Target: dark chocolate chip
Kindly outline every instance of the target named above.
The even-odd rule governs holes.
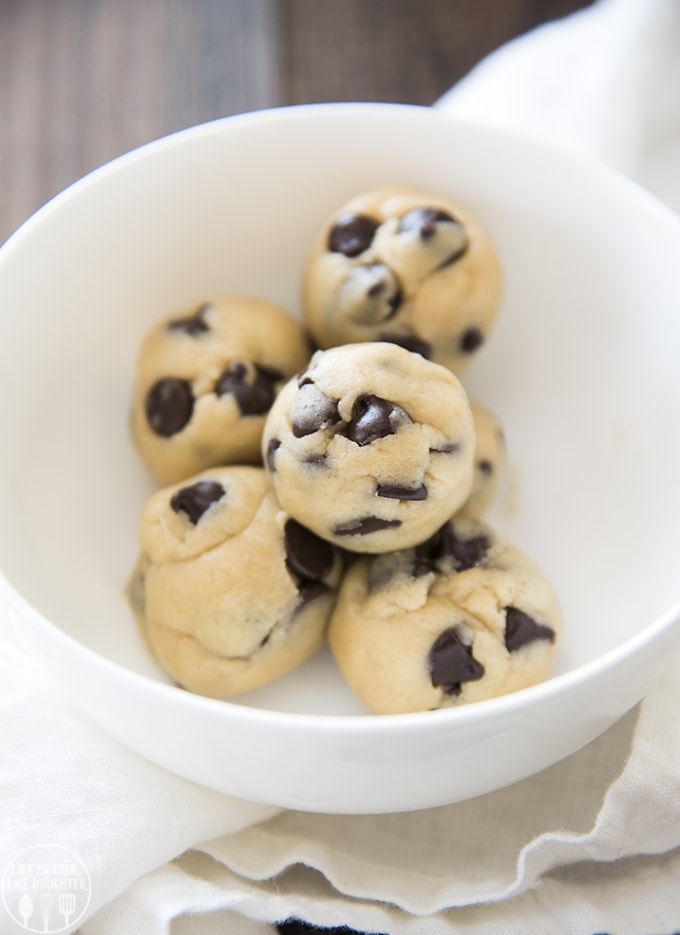
[[[366,326],[376,326],[393,318],[401,304],[403,296],[401,285],[393,271],[383,263],[368,263],[353,266],[343,284],[338,297],[338,312],[358,324]]]
[[[410,572],[412,577],[415,579],[427,575],[435,570],[429,556],[420,553],[416,550],[413,557],[413,560]]]
[[[159,379],[148,391],[145,402],[145,411],[147,420],[154,433],[163,437],[170,437],[178,433],[187,425],[193,413],[194,399],[191,387],[187,381],[172,377]]]
[[[475,327],[470,327],[462,335],[459,346],[462,353],[473,353],[484,343],[484,336],[481,330]]]
[[[443,531],[446,527],[443,527],[427,540],[417,545],[413,551],[413,561],[411,571],[412,577],[417,578],[437,570],[437,563],[441,558],[443,553],[441,542]]]
[[[381,334],[378,339],[383,342],[395,344],[413,353],[418,354],[428,360],[432,358],[432,347],[430,343],[414,335],[386,334]]]
[[[483,564],[491,546],[491,540],[485,535],[475,536],[469,539],[462,539],[455,536],[449,526],[449,535],[445,537],[445,556],[452,558],[454,562],[454,566],[457,571],[463,571]]]
[[[344,536],[365,535],[388,528],[394,528],[401,525],[401,521],[397,519],[390,520],[371,515],[359,518],[353,519],[345,523],[336,525],[333,529],[333,534],[340,537]]]
[[[491,547],[491,540],[483,534],[466,539],[457,536],[451,524],[447,523],[443,526],[428,540],[416,548],[416,563],[422,564],[426,562],[433,571],[441,561],[451,565],[452,570],[460,572],[483,564]]]
[[[448,442],[436,448],[431,448],[428,450],[432,453],[450,454],[453,453],[460,452],[462,447],[460,443],[456,442]]]
[[[398,233],[412,232],[418,233],[423,241],[428,241],[436,234],[437,224],[441,222],[455,224],[460,223],[449,214],[441,210],[423,207],[411,210],[401,218],[398,229]]]
[[[345,434],[348,439],[360,446],[364,446],[384,437],[394,434],[397,430],[400,424],[411,420],[404,410],[391,401],[372,395],[366,395],[356,398],[353,408],[350,421],[346,425]]]
[[[467,234],[462,224],[450,214],[439,209],[422,207],[414,209],[403,216],[398,229],[398,233],[413,233],[418,235],[423,243],[428,245],[439,232],[445,236],[438,245],[438,253],[446,249],[447,243],[452,248],[440,256],[435,268],[439,269],[451,264],[464,254],[467,248]]]
[[[409,487],[397,485],[382,484],[378,484],[376,492],[377,496],[385,498],[402,500],[419,501],[427,499],[428,495],[427,487],[423,484],[418,487]]]
[[[374,298],[383,295],[387,288],[387,284],[383,279],[378,279],[368,288],[367,294],[369,297]],[[375,269],[376,267],[380,268],[381,264],[370,264],[369,268]]]
[[[379,224],[375,219],[364,215],[347,212],[338,217],[329,234],[328,241],[328,250],[332,252],[338,252],[350,258],[357,256],[363,252],[370,246]]]
[[[310,453],[303,458],[303,463],[316,467],[327,467],[328,457],[325,453]]]
[[[452,264],[460,258],[467,250],[467,242],[464,245],[454,250],[438,265],[437,269],[442,269]]]
[[[485,668],[472,654],[471,648],[463,643],[456,627],[451,627],[441,633],[431,646],[428,657],[429,672],[433,686],[442,688],[445,693],[451,695],[457,695],[461,693],[463,683],[481,679],[485,673]]]
[[[176,513],[184,512],[194,526],[196,525],[211,505],[224,497],[225,489],[219,482],[203,480],[177,490],[171,497],[170,505]]]
[[[265,461],[267,467],[271,472],[275,472],[276,469],[275,464],[275,460],[276,452],[281,445],[281,441],[275,438],[271,438],[267,446]]]
[[[218,380],[215,386],[215,391],[218,396],[232,394],[235,398],[240,411],[242,415],[261,415],[268,412],[274,400],[276,393],[275,383],[283,379],[281,372],[254,364],[249,365],[241,361],[232,361]]]
[[[494,466],[490,460],[485,459],[477,462],[477,466],[479,471],[484,475],[489,476],[493,474],[494,470]]]
[[[204,316],[210,308],[210,303],[203,303],[193,315],[169,321],[167,326],[169,331],[179,331],[193,337],[197,337],[210,330]]]
[[[320,581],[302,581],[298,586],[299,595],[297,603],[293,611],[298,612],[310,602],[320,597],[326,596],[331,593],[332,588]]]
[[[555,641],[555,631],[546,625],[537,623],[533,618],[517,608],[510,606],[505,608],[506,623],[505,628],[505,645],[509,652],[514,651],[529,643],[539,640]]]
[[[338,401],[327,396],[320,391],[312,380],[305,380],[301,385],[294,406],[292,425],[293,435],[297,438],[303,437],[339,422]]]
[[[285,522],[284,533],[286,560],[288,569],[304,581],[319,581],[329,574],[333,567],[335,552],[330,544],[296,521],[290,519]]]

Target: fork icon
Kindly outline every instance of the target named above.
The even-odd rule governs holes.
[[[58,910],[64,917],[66,927],[68,925],[71,917],[74,913],[76,909],[76,896],[72,893],[60,893],[58,896]]]

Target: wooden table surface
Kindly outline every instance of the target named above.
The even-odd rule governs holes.
[[[260,108],[316,101],[367,100],[430,104],[497,46],[544,21],[557,18],[590,4],[582,0],[255,0],[0,0],[0,243],[40,205],[81,175],[131,148],[181,128],[218,117]]]

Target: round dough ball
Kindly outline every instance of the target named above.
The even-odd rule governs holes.
[[[324,225],[306,261],[302,292],[303,317],[311,334],[321,349],[350,342],[393,341],[441,364],[459,375],[488,337],[494,325],[502,289],[502,273],[496,250],[488,234],[468,212],[449,198],[402,186],[381,189],[357,196],[337,211]]]
[[[347,345],[315,353],[307,369],[283,388],[267,417],[263,438],[263,454],[277,498],[288,513],[323,538],[352,551],[373,553],[400,549],[423,541],[463,504],[472,488],[475,441],[470,405],[459,380],[448,370],[389,342]]]
[[[486,515],[496,497],[502,476],[506,467],[506,456],[504,434],[499,420],[490,410],[472,398],[470,402],[474,424],[476,441],[473,484],[471,492],[462,509],[469,516],[481,519]]]
[[[133,441],[150,471],[161,484],[171,484],[211,466],[235,463],[259,463],[261,435],[267,413],[281,385],[308,362],[311,350],[303,327],[282,308],[264,300],[240,296],[221,296],[208,300],[158,322],[146,336],[139,353],[131,420]]]
[[[326,629],[342,572],[342,561],[338,551],[283,513],[272,494],[263,468],[234,466],[211,469],[183,482],[156,492],[146,503],[140,521],[141,554],[129,585],[130,602],[152,651],[165,671],[182,686],[193,692],[221,698],[255,688],[294,669],[324,646]]]
[[[551,669],[563,623],[554,590],[542,571],[515,546],[486,525],[471,518],[458,517],[444,525],[431,540],[417,548],[396,553],[359,559],[347,570],[329,628],[329,642],[336,661],[351,688],[371,711],[382,714],[416,712],[459,705],[513,692],[546,679]]]

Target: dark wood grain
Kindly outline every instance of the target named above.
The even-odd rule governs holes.
[[[175,130],[218,117],[259,108],[316,101],[369,100],[430,104],[491,50],[541,22],[562,16],[588,4],[580,0],[275,0],[0,0],[0,242],[48,198],[88,171],[127,150]]]
[[[589,4],[569,0],[384,0],[283,0],[281,8],[282,95],[288,103],[303,103],[315,101],[368,100],[391,101],[430,105],[493,49],[540,23],[558,18]]]

